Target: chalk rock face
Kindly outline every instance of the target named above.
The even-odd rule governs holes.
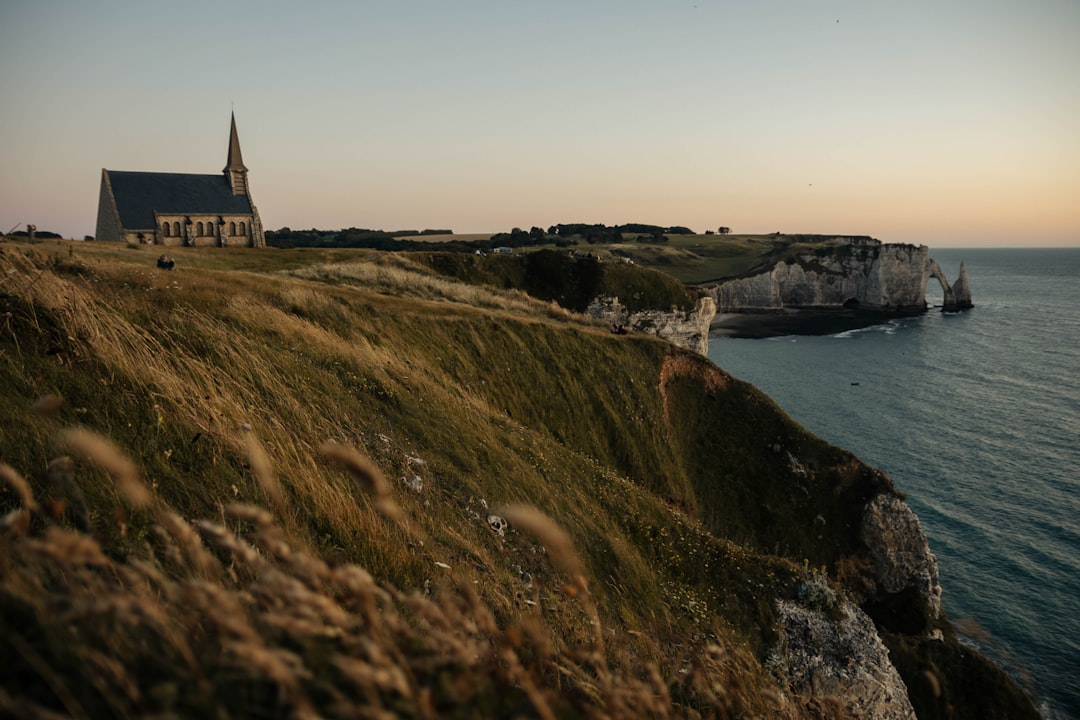
[[[957,310],[969,309],[973,307],[973,303],[971,294],[971,290],[965,266],[963,262],[961,262],[958,279],[952,286],[953,295],[956,303]]]
[[[881,246],[878,256],[871,264],[864,290],[865,303],[872,309],[897,310],[905,311],[926,309],[925,294],[927,279],[925,269],[929,256],[927,246],[889,244]]]
[[[930,550],[925,534],[914,511],[898,497],[881,493],[868,503],[864,511],[860,535],[862,540],[868,548],[872,569],[879,586],[885,593],[897,594],[914,589],[925,602],[930,620],[942,617],[941,589],[936,558]]]
[[[779,639],[767,657],[766,664],[792,692],[819,697],[830,697],[843,704],[850,717],[889,720],[907,720],[916,718],[905,684],[892,663],[871,619],[855,605],[847,601],[841,601],[829,611],[784,600],[777,602],[778,618],[776,629]]]
[[[970,287],[965,266],[961,262],[959,276],[956,282],[950,285],[944,272],[936,261],[931,258],[928,265],[928,274],[939,281],[943,294],[942,310],[946,312],[954,312],[969,309],[973,307]]]
[[[721,312],[794,308],[840,308],[845,306],[877,311],[918,312],[926,310],[925,295],[927,275],[928,248],[924,246],[885,244],[871,239],[838,246],[824,246],[821,253],[810,253],[791,258],[758,275],[722,282],[710,290]]]
[[[589,316],[608,325],[622,325],[634,332],[653,334],[706,356],[708,349],[709,327],[716,313],[716,305],[712,297],[706,295],[699,299],[694,309],[690,311],[673,310],[669,312],[650,310],[631,313],[619,301],[617,297],[600,297],[593,300],[585,311]]]

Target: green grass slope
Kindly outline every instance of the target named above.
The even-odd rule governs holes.
[[[616,297],[632,312],[647,310],[670,311],[673,307],[685,311],[693,309],[697,295],[672,277],[659,271],[622,262],[603,262],[593,253],[543,249],[509,254],[416,253],[411,257],[438,273],[467,283],[507,289],[519,289],[536,298],[553,301],[566,308],[579,312],[584,311],[593,300],[600,296]]]
[[[706,285],[725,279],[762,272],[785,260],[804,254],[826,254],[851,252],[850,239],[870,239],[864,236],[859,237],[797,234],[741,235],[672,235],[662,236],[662,242],[658,242],[651,236],[625,237],[621,243],[580,246],[604,259],[629,259],[640,266],[660,271],[688,285]]]
[[[821,567],[841,594],[865,584],[865,551],[853,530],[869,497],[893,491],[886,478],[799,428],[766,397],[696,355],[648,337],[617,337],[561,307],[528,294],[450,281],[407,257],[363,251],[175,250],[176,271],[158,271],[154,249],[90,243],[21,244],[4,241],[0,250],[0,618],[0,712],[23,717],[181,716],[202,717],[747,716],[818,717],[842,707],[829,699],[786,692],[764,666],[778,599],[790,598]],[[965,671],[1013,686],[959,652],[935,654],[898,632],[906,677],[941,676],[936,687],[955,688]],[[999,696],[964,697],[953,717],[975,717]]]

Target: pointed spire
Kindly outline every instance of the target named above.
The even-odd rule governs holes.
[[[246,172],[247,168],[243,164],[236,126],[234,113],[231,114],[231,124],[227,164],[223,172]]]

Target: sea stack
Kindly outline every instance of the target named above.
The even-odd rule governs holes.
[[[957,310],[963,310],[972,308],[973,306],[970,287],[966,270],[963,262],[961,262],[958,279],[952,286],[953,295],[955,300],[955,306]]]

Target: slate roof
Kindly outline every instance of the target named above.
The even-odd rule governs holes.
[[[233,195],[227,177],[223,174],[212,175],[196,174],[119,171],[106,170],[120,216],[122,226],[127,229],[151,229],[156,227],[154,212],[176,214],[253,214],[252,205],[247,195]]]

